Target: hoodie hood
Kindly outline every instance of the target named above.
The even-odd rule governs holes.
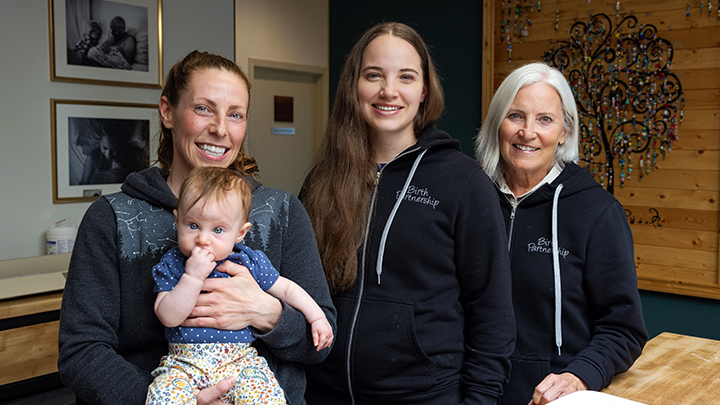
[[[168,171],[156,167],[152,167],[141,171],[130,174],[122,185],[121,190],[128,195],[134,198],[140,199],[149,203],[172,211],[177,207],[177,198],[167,184]],[[260,184],[258,181],[251,177],[244,177],[252,193]]]
[[[562,193],[563,197],[573,195],[594,188],[602,189],[599,183],[592,178],[588,171],[573,163],[566,163],[565,167],[557,178],[550,183],[541,187],[532,194],[527,196],[523,202],[524,205],[529,206],[540,204],[548,200],[553,199],[558,185],[562,184]]]
[[[156,167],[152,167],[142,171],[130,174],[122,185],[121,190],[128,195],[134,198],[140,199],[149,203],[172,211],[177,207],[177,198],[170,189],[167,183],[168,171],[160,169]]]
[[[425,129],[420,135],[417,142],[412,148],[419,147],[423,149],[427,149],[440,146],[449,147],[460,151],[461,149],[459,140],[452,138],[449,134],[433,125]]]

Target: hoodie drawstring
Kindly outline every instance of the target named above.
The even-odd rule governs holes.
[[[552,250],[554,277],[555,307],[555,342],[558,349],[558,355],[561,356],[562,336],[561,320],[562,306],[562,298],[561,285],[558,240],[557,231],[557,216],[559,195],[564,185],[559,184],[554,193],[552,216]]]
[[[376,267],[376,271],[378,279],[378,284],[380,284],[380,278],[382,271],[382,266],[387,236],[395,215],[409,187],[418,165],[423,156],[427,152],[427,148],[418,155],[408,175],[400,195],[397,199],[386,223],[382,234],[378,253],[378,257]]]

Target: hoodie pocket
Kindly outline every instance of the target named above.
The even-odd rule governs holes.
[[[358,393],[369,392],[382,393],[386,395],[400,395],[426,389],[431,385],[434,363],[421,348],[416,331],[413,304],[373,299],[366,299],[363,303],[356,327],[355,348],[351,355],[353,363],[353,377]]]
[[[511,360],[512,367],[510,378],[508,383],[504,385],[504,394],[502,400],[502,405],[527,405],[531,399],[535,388],[550,372],[550,363],[548,358],[532,356],[533,355],[520,356],[512,355]]]

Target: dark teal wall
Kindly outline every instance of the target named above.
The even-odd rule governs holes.
[[[430,48],[439,70],[446,96],[446,112],[437,125],[460,140],[465,153],[473,157],[472,142],[481,120],[482,6],[482,2],[417,0],[409,3],[384,2],[380,5],[364,2],[348,2],[330,1],[329,21],[329,59],[331,95],[333,99],[338,78],[346,56],[356,41],[363,32],[375,24],[384,21],[397,21],[410,25],[420,33]],[[664,331],[720,340],[720,301],[645,291],[641,291],[643,310],[649,335],[653,337]]]
[[[383,2],[379,3],[330,1],[329,16],[329,58],[331,99],[333,99],[339,75],[347,55],[359,37],[368,29],[377,23],[388,21],[402,22],[416,29],[428,45],[441,77],[446,97],[446,110],[437,125],[460,141],[464,152],[473,157],[472,146],[473,138],[480,126],[481,110],[482,2],[449,1],[443,2],[420,0],[411,2]]]
[[[650,338],[662,332],[670,332],[712,339],[720,340],[720,301],[716,300],[647,291],[641,291],[641,297],[646,325]]]

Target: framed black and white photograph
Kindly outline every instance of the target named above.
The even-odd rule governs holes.
[[[147,167],[156,160],[157,138],[159,127],[158,106],[153,104],[118,103],[51,99],[53,203],[92,201],[99,196],[119,191],[127,175]]]
[[[51,59],[51,80],[112,85],[160,88],[162,79],[161,34],[161,0],[49,0]]]

